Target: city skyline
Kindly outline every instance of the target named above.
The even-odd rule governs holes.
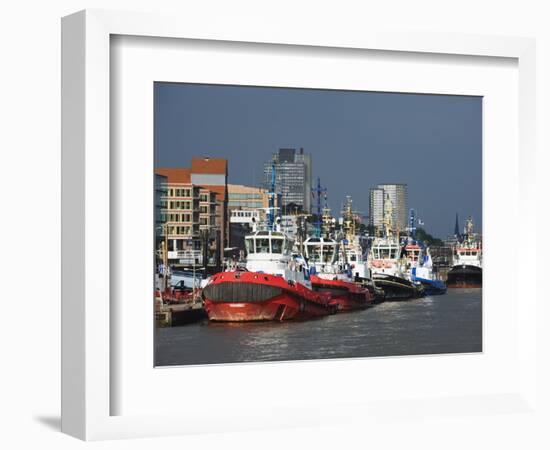
[[[301,148],[312,157],[312,179],[319,177],[328,191],[328,204],[337,216],[347,194],[352,196],[356,207],[365,217],[369,211],[369,189],[380,184],[399,183],[407,184],[409,191],[409,207],[414,208],[430,233],[442,237],[452,234],[456,212],[461,219],[473,215],[477,229],[481,230],[481,98],[473,97],[317,90],[155,83],[155,167],[182,167],[192,156],[208,156],[229,159],[228,183],[262,187],[264,162],[281,148]]]

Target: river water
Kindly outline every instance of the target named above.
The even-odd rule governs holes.
[[[156,349],[155,360],[157,366],[221,363],[298,360],[355,357],[410,355],[473,352],[482,352],[482,289],[451,289],[444,295],[417,299],[404,302],[385,302],[363,311],[342,313],[304,322],[216,323],[204,322],[175,327],[158,329],[155,344]]]

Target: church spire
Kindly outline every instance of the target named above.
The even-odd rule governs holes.
[[[458,238],[460,234],[459,230],[458,213],[456,213],[455,228],[454,233],[455,237],[457,237]]]

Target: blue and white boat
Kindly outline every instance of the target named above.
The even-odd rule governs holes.
[[[424,289],[424,295],[428,296],[445,294],[447,289],[446,285],[442,280],[438,278],[438,274],[434,270],[432,259],[428,248],[422,242],[415,240],[416,222],[422,223],[417,218],[414,209],[411,209],[409,215],[409,224],[408,229],[409,235],[402,244],[402,251],[401,255],[403,263],[403,270],[407,273],[407,277],[414,283],[420,283]]]
[[[446,293],[447,288],[445,283],[441,280],[437,278],[437,273],[434,272],[433,267],[432,259],[429,253],[429,248],[420,254],[416,265],[412,265],[410,269],[410,279],[414,282],[420,282],[424,287],[425,291],[425,295],[429,296],[434,295],[441,295]]]

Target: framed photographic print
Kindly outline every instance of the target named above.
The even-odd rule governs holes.
[[[155,278],[158,303],[154,365],[172,365],[301,360],[328,358],[481,352],[482,348],[482,234],[475,230],[473,217],[482,218],[482,97],[470,96],[157,82],[154,87],[155,121]],[[289,147],[289,139],[301,139],[306,147]],[[463,216],[470,211],[465,227],[459,226],[458,209]]]
[[[498,282],[503,273],[527,270],[518,262],[528,249],[510,246],[502,215],[510,222],[534,219],[529,174],[533,163],[534,44],[530,39],[382,32],[328,36],[320,30],[281,32],[267,28],[202,27],[188,19],[146,14],[87,11],[63,18],[63,431],[86,440],[290,426],[400,420],[404,414],[413,416],[491,414],[505,407],[520,413],[528,410],[535,393],[535,287],[519,285],[518,279]]]

